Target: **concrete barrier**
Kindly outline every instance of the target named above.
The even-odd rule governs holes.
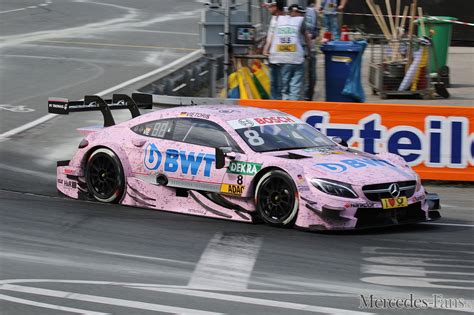
[[[143,93],[174,96],[186,96],[195,95],[205,87],[209,85],[211,72],[211,63],[208,58],[204,55],[202,51],[190,54],[188,58],[170,67],[169,70],[165,71],[148,82],[144,82],[138,90]],[[222,62],[217,59],[216,66],[216,75],[219,80],[222,76]]]

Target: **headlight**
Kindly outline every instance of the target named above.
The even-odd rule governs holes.
[[[327,194],[347,198],[358,198],[357,194],[355,193],[350,184],[345,183],[332,180],[324,179],[312,178],[311,182],[317,189]]]

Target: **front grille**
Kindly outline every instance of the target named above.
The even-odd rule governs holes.
[[[408,206],[409,207],[391,209],[369,208],[358,208],[355,216],[357,220],[356,228],[371,227],[390,225],[412,223],[418,222],[426,220],[426,213],[421,208],[421,203],[417,202]]]
[[[389,186],[394,183],[384,183],[382,184],[378,184],[366,185],[362,187],[364,194],[369,200],[374,201],[379,201],[384,198],[393,198],[389,191]],[[405,196],[408,198],[412,197],[415,192],[416,186],[416,181],[403,181],[401,182],[396,182],[399,186],[401,191],[399,196]]]

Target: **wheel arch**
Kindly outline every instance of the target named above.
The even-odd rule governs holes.
[[[131,166],[127,155],[123,149],[117,145],[112,143],[107,144],[99,144],[91,147],[83,156],[81,163],[81,169],[85,170],[87,162],[90,157],[96,150],[101,149],[106,149],[110,150],[117,156],[120,161],[124,173],[125,181],[127,181],[127,177],[131,175]]]
[[[258,181],[267,173],[274,170],[279,170],[285,172],[293,181],[297,189],[298,194],[299,194],[297,182],[296,180],[297,180],[294,170],[291,172],[287,169],[285,167],[272,165],[264,168],[259,171],[254,177],[251,182],[249,186],[250,188],[250,192],[251,190],[253,195],[255,198],[255,191]],[[304,170],[300,170],[300,174],[304,175]]]
[[[107,143],[105,144],[100,144],[93,146],[91,146],[83,156],[81,162],[81,167],[84,171],[84,176],[86,176],[86,172],[87,164],[90,158],[94,153],[101,149],[110,150],[117,158],[123,173],[123,186],[120,197],[113,203],[121,203],[127,192],[127,180],[131,173],[131,166],[129,162],[128,158],[125,152],[122,148],[117,145],[113,143]]]
[[[300,196],[297,183],[294,176],[286,169],[284,167],[274,166],[269,166],[259,171],[255,176],[252,181],[251,186],[251,190],[253,193],[253,197],[256,209],[257,209],[256,213],[259,217],[259,221],[262,220],[258,211],[258,207],[257,192],[256,192],[259,181],[267,174],[273,171],[280,171],[286,174],[293,184],[295,192],[295,210],[293,215],[292,215],[281,224],[275,224],[271,223],[270,225],[286,227],[290,227],[294,225],[299,215],[299,206],[300,202],[299,200]]]
[[[267,173],[274,170],[278,170],[282,171],[286,173],[291,177],[291,176],[288,172],[288,171],[283,168],[276,166],[269,166],[262,169],[255,175],[250,184],[250,187],[254,198],[255,198],[256,188],[257,184],[262,177]]]

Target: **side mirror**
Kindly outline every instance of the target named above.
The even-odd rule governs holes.
[[[331,140],[340,145],[345,146],[343,147],[348,147],[348,145],[346,141],[340,137],[336,136],[335,137],[331,137]]]
[[[215,165],[216,169],[220,169],[224,168],[228,166],[227,159],[234,159],[233,152],[231,147],[220,147],[215,149]]]

